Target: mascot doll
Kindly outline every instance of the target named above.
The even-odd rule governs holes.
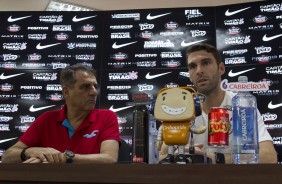
[[[169,164],[174,163],[181,164],[185,164],[188,162],[185,156],[185,146],[188,142],[189,136],[190,131],[197,134],[203,133],[206,129],[206,126],[194,127],[192,129],[192,125],[196,117],[197,116],[201,115],[201,107],[199,98],[197,92],[191,87],[178,87],[174,88],[164,88],[159,91],[154,107],[154,116],[156,120],[161,121],[161,126],[159,127],[157,141],[157,149],[160,150],[163,142],[168,146],[168,154],[166,158],[160,161],[161,164]],[[174,148],[178,145],[178,155],[174,158]]]

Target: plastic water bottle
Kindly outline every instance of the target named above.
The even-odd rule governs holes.
[[[233,112],[233,164],[252,164],[259,163],[259,153],[258,134],[257,111],[257,102],[255,97],[250,92],[246,91],[241,91],[232,98]],[[248,82],[248,78],[245,76],[241,76],[238,78],[238,82]]]

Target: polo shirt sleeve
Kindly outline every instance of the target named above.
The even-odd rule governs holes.
[[[102,130],[100,137],[101,135],[101,141],[110,140],[118,140],[116,141],[120,142],[119,130],[117,116],[114,112],[110,110],[105,110],[107,111],[104,111],[102,119],[103,119],[104,126],[103,131]]]

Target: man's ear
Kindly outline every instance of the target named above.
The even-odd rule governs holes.
[[[219,63],[219,70],[221,75],[223,75],[225,72],[225,66],[223,62]]]
[[[67,99],[69,96],[69,88],[67,86],[63,86],[62,89],[62,93],[65,99]]]

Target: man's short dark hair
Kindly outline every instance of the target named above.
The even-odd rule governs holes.
[[[65,86],[73,87],[76,81],[75,77],[75,73],[78,71],[84,71],[93,74],[96,78],[96,72],[93,68],[88,66],[81,63],[77,63],[79,64],[72,65],[65,68],[61,70],[60,77],[60,82],[62,87]]]
[[[195,44],[187,48],[186,53],[186,57],[188,60],[188,56],[192,53],[194,52],[203,50],[208,52],[212,54],[216,60],[218,65],[222,62],[222,58],[219,52],[216,47],[213,46],[209,44],[203,43],[199,43],[201,44]]]

